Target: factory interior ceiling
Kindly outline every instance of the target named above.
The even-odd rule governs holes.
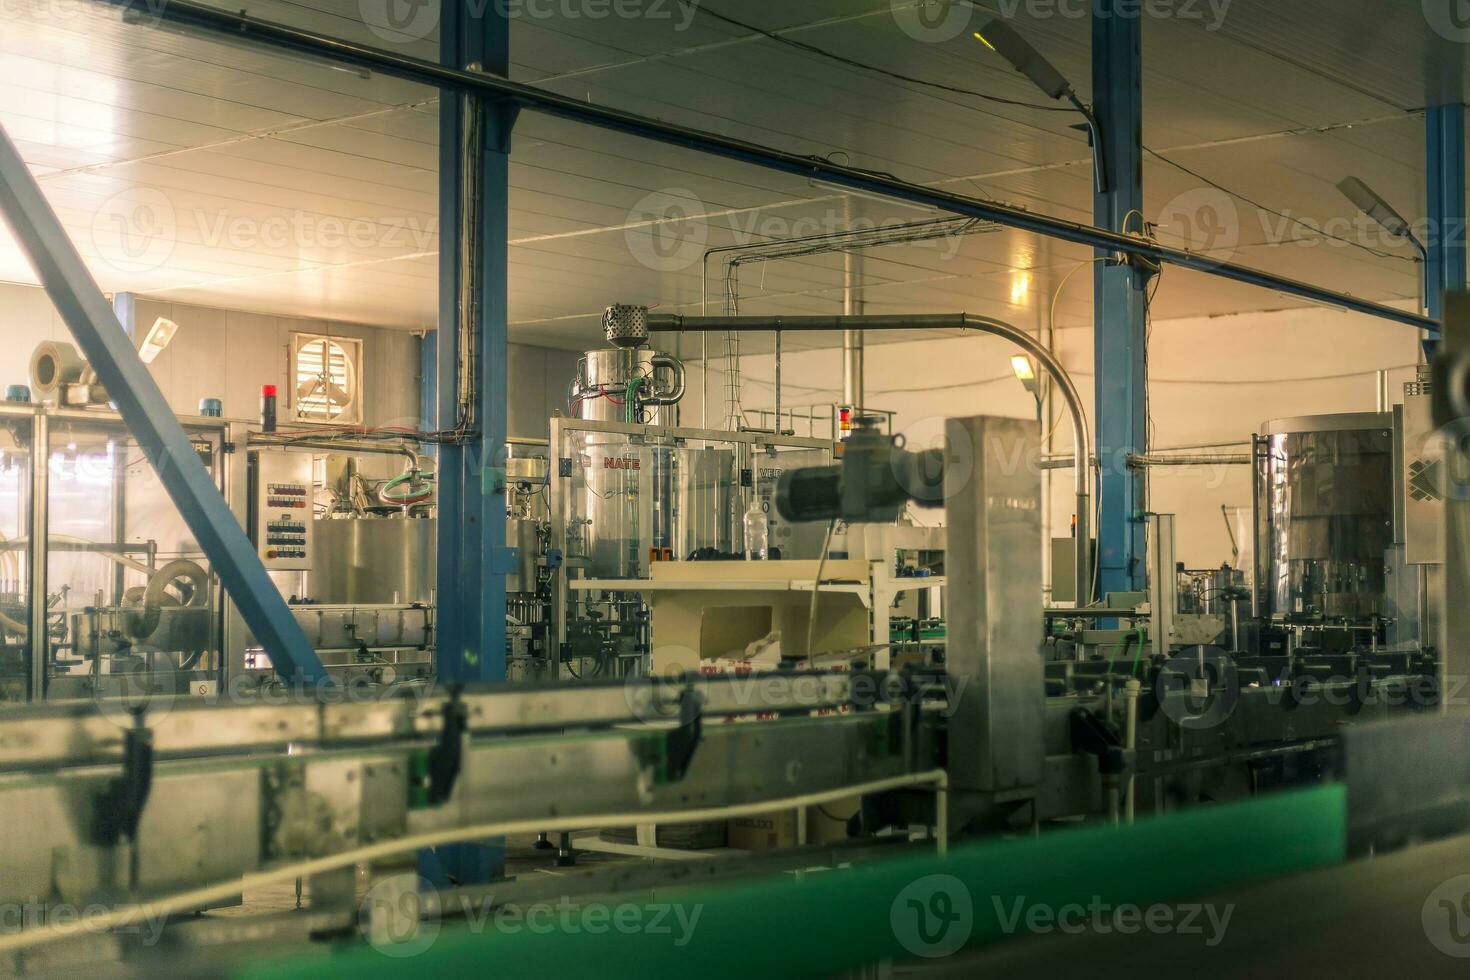
[[[7,6],[21,27],[0,33],[1,117],[104,288],[179,302],[422,330],[437,318],[438,93],[423,86],[126,22],[116,9],[86,0],[17,0]],[[659,0],[634,18],[576,16],[549,0],[512,4],[511,77],[556,92],[1067,219],[1092,222],[1090,156],[1078,115],[1051,102],[973,38],[971,27],[1006,12],[1088,99],[1090,93],[1088,3],[998,1],[920,9],[911,0]],[[1147,229],[1161,240],[1380,302],[1414,303],[1416,256],[1399,242],[1332,238],[1352,213],[1333,185],[1351,172],[1408,215],[1423,213],[1422,107],[1459,88],[1462,48],[1429,25],[1418,4],[1344,0],[1191,0],[1174,4],[1176,17],[1144,17],[1144,214]],[[611,302],[652,303],[669,312],[724,312],[728,293],[720,261],[701,284],[704,250],[949,217],[528,112],[515,123],[510,172],[510,331],[513,342],[577,348],[596,338],[600,311]],[[861,299],[869,313],[970,311],[1035,327],[1061,278],[1090,257],[1088,250],[1013,230],[971,224],[953,237],[863,249]],[[257,0],[249,14],[436,59],[436,4],[391,27],[373,13],[392,0],[326,0]],[[741,264],[737,286],[740,313],[837,313],[843,301],[842,256],[828,253]],[[1178,269],[1160,283],[1156,319],[1299,307],[1299,299]],[[1060,328],[1090,325],[1090,289],[1067,290],[1056,311]],[[0,232],[0,280],[35,282],[16,246]]]

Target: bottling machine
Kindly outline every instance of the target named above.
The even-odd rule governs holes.
[[[1345,727],[1436,708],[1440,692],[1433,645],[1406,641],[1390,577],[1408,525],[1397,523],[1392,459],[1404,449],[1395,418],[1301,420],[1268,426],[1255,454],[1259,540],[1251,579],[1231,568],[1181,574],[1172,558],[1172,518],[1151,516],[1151,593],[1043,611],[1039,474],[1012,461],[1040,449],[1037,423],[988,418],[950,420],[945,437],[974,451],[913,453],[860,420],[844,446],[774,433],[684,429],[669,415],[683,386],[676,363],[644,349],[633,331],[621,347],[588,355],[572,393],[578,416],[551,419],[549,444],[510,446],[505,478],[508,539],[519,547],[507,585],[511,675],[552,684],[464,689],[433,684],[433,481],[431,467],[409,446],[263,432],[213,417],[184,422],[298,621],[337,677],[363,680],[371,696],[343,701],[308,694],[280,703],[239,696],[236,680],[269,687],[268,654],[253,642],[186,535],[169,532],[172,508],[129,468],[126,433],[106,408],[0,405],[6,440],[0,499],[6,501],[5,648],[17,692],[97,699],[104,710],[0,720],[28,731],[20,742],[0,732],[0,769],[27,779],[0,783],[0,813],[45,831],[8,855],[8,900],[127,902],[164,915],[226,903],[240,883],[308,879],[314,924],[277,916],[249,922],[248,935],[304,940],[314,931],[382,930],[381,909],[362,912],[343,883],[355,865],[374,862],[385,888],[412,849],[504,833],[630,827],[634,841],[659,841],[655,827],[861,800],[834,861],[878,861],[866,848],[902,829],[944,849],[952,836],[1064,826],[1079,819],[1118,824],[1315,782],[1340,771]],[[784,656],[777,671],[643,677],[650,651],[647,592],[666,563],[749,562],[754,514],[771,562],[857,557],[920,594],[931,578],[963,598],[872,617],[876,657],[832,670]],[[186,947],[243,941],[244,931],[168,927]],[[944,510],[944,531],[892,525],[909,506]],[[142,711],[112,712],[108,695],[134,692],[201,695],[124,704]],[[100,526],[95,500],[82,507],[83,486],[116,493]],[[787,589],[852,589],[825,579],[820,566]],[[108,933],[110,955],[147,956],[126,935]],[[53,930],[13,946],[31,956],[65,934]],[[811,856],[797,850],[770,867],[800,867]]]

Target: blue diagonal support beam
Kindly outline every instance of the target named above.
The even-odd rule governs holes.
[[[329,683],[327,673],[190,442],[111,307],[75,249],[11,139],[0,126],[0,211],[56,308],[117,407],[249,628],[267,651],[277,672],[292,682]]]
[[[1096,450],[1100,464],[1097,532],[1099,593],[1142,590],[1145,577],[1145,528],[1138,515],[1148,508],[1143,473],[1127,465],[1126,459],[1147,449],[1146,298],[1141,274],[1109,250],[1098,250],[1094,274]],[[1141,18],[1125,10],[1129,0],[1094,0],[1092,31],[1093,110],[1101,132],[1100,147],[1108,186],[1095,195],[1094,224],[1114,232],[1126,232],[1131,217],[1137,227],[1143,223],[1141,55]]]

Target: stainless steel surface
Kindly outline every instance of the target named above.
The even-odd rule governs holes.
[[[308,593],[313,600],[324,603],[385,604],[431,601],[435,590],[436,520],[421,518],[349,518],[313,521],[317,558],[308,577]]]
[[[659,371],[666,368],[668,359],[648,348],[627,349],[613,348],[586,352],[579,367],[577,383],[578,393],[607,390],[614,397],[598,396],[583,397],[577,406],[576,417],[586,420],[621,422],[635,421],[650,424],[662,424],[670,419],[664,405],[653,401],[637,420],[628,417],[628,405],[624,404],[627,387],[635,382],[652,386]]]
[[[393,604],[376,605],[368,604],[339,605],[313,604],[293,607],[293,613],[314,648],[320,652],[330,650],[345,651],[414,648],[423,649],[433,643],[434,611],[432,607],[421,605]]]
[[[948,767],[956,794],[979,793],[991,800],[1028,798],[1041,781],[1044,757],[1044,685],[1040,642],[1042,636],[1039,475],[1012,462],[1038,450],[1040,431],[1037,422],[984,417],[947,421],[947,444],[974,456],[969,473],[956,466],[946,477],[955,484],[946,486],[948,534],[947,575],[954,594],[965,598],[949,604],[947,668],[959,694],[959,706],[951,705]]]
[[[791,674],[766,684],[707,683],[709,714],[787,709],[794,717],[748,724],[707,726],[682,780],[660,777],[668,727],[685,688],[651,683],[464,694],[470,729],[450,806],[411,807],[410,770],[442,726],[444,698],[421,692],[379,703],[271,703],[211,708],[181,705],[149,715],[158,756],[131,866],[129,842],[99,846],[77,813],[89,813],[116,778],[116,764],[93,768],[121,750],[117,721],[94,711],[29,710],[0,719],[0,730],[15,730],[0,751],[0,770],[30,770],[25,778],[0,781],[0,820],[33,829],[5,850],[7,874],[0,883],[0,901],[87,902],[142,898],[206,882],[222,882],[263,866],[336,853],[388,838],[499,820],[528,820],[696,809],[780,799],[910,775],[922,754],[884,712],[805,718],[814,707],[839,704],[850,689],[846,678]]]
[[[618,348],[638,348],[646,343],[648,338],[647,317],[648,309],[643,306],[624,304],[609,306],[604,312],[603,325],[606,340]]]
[[[1394,483],[1392,414],[1363,413],[1277,420],[1266,425],[1260,505],[1264,579],[1262,615],[1288,618],[1366,619],[1384,614],[1386,553],[1393,544]]]

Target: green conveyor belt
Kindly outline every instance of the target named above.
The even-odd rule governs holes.
[[[895,929],[895,908],[917,899],[938,916],[957,914],[953,881],[914,883],[938,874],[962,881],[974,914],[966,945],[973,948],[1005,937],[1001,916],[1013,915],[1018,901],[1056,908],[1070,903],[1149,904],[1186,898],[1341,862],[1347,845],[1345,789],[1331,785],[1234,804],[1204,807],[1122,826],[1059,831],[1024,839],[982,841],[955,847],[945,859],[927,851],[836,870],[744,881],[720,888],[665,889],[658,899],[700,912],[684,946],[674,941],[687,933],[675,924],[669,933],[622,932],[610,927],[604,933],[502,931],[483,921],[478,929],[447,921],[428,948],[409,957],[393,956],[360,942],[251,964],[234,975],[252,980],[338,976],[355,980],[406,975],[524,977],[688,976],[696,972],[703,978],[829,975],[886,959],[911,958]],[[629,904],[645,905],[652,901],[643,893],[626,897]]]

